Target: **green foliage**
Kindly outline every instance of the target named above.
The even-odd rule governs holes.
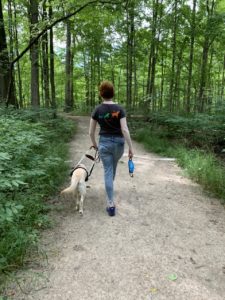
[[[59,186],[63,179],[66,171],[66,167],[64,161],[68,152],[65,143],[74,132],[75,127],[73,121],[66,121],[58,117],[54,111],[20,111],[0,110],[0,215],[0,279],[4,272],[11,270],[15,268],[23,263],[24,257],[31,246],[36,244],[38,240],[38,230],[46,227],[50,223],[47,216],[48,208],[45,200],[51,193],[56,193]]]
[[[39,33],[48,25],[83,6],[87,3],[92,3],[70,19],[72,23],[71,32],[75,41],[71,46],[71,51],[74,55],[73,76],[75,104],[85,104],[93,106],[98,102],[98,95],[97,86],[102,79],[113,80],[116,88],[116,101],[126,104],[127,68],[128,48],[130,37],[129,28],[131,24],[127,14],[134,5],[134,28],[135,40],[132,50],[133,71],[132,76],[132,105],[137,109],[142,105],[148,110],[152,105],[154,110],[169,108],[168,99],[174,99],[172,110],[177,111],[185,111],[186,107],[187,88],[190,66],[192,71],[190,110],[195,111],[199,105],[198,95],[202,76],[208,79],[203,85],[204,93],[204,108],[213,110],[216,105],[220,106],[224,101],[224,43],[225,39],[224,20],[224,0],[215,1],[215,5],[211,5],[209,1],[197,1],[196,13],[192,11],[193,3],[189,1],[146,1],[142,0],[130,1],[118,1],[118,4],[103,4],[100,0],[95,3],[87,1],[64,1],[56,0],[50,2],[42,1],[38,2],[39,18],[37,26]],[[12,14],[8,10],[7,1],[3,1],[4,24],[6,31],[8,47],[11,60],[25,49],[29,43],[31,26],[29,13],[31,9],[29,1],[16,1],[12,2]],[[60,22],[54,28],[54,51],[56,99],[57,107],[64,107],[66,74],[64,62],[66,53],[66,22]],[[30,106],[30,74],[31,70],[29,55],[24,55],[15,69],[15,84],[17,97],[19,95],[19,74],[21,77],[22,88],[20,102],[25,107]],[[156,62],[153,89],[152,104],[146,102],[148,80],[149,68],[152,64],[153,57]],[[40,106],[46,106],[44,84],[40,84]],[[194,35],[193,55],[191,67],[189,64],[190,56],[190,45],[192,34]],[[51,4],[53,13],[51,19],[44,15],[43,4],[48,10]],[[40,37],[40,56],[39,66],[43,65],[42,59],[43,53],[42,42]],[[206,69],[202,69],[202,58],[206,49]],[[172,75],[171,64],[174,59],[176,76]],[[176,85],[173,94],[170,88],[172,82]],[[12,38],[12,32],[16,33],[17,28],[18,39]],[[158,19],[153,23],[154,15]]]
[[[4,228],[4,224],[14,223],[13,222],[13,220],[18,216],[20,212],[24,207],[23,205],[17,205],[16,203],[10,202],[12,203],[8,202],[4,204],[0,204],[0,229]]]
[[[150,127],[154,128],[154,130],[158,131],[166,137],[173,140],[179,141],[189,147],[199,147],[213,151],[215,146],[219,143],[223,142],[225,138],[225,114],[210,115],[208,114],[199,114],[186,116],[182,116],[166,113],[157,113],[153,114],[149,117]]]

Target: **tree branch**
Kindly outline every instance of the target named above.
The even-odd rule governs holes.
[[[56,20],[51,24],[47,26],[31,40],[27,47],[11,62],[11,68],[13,68],[13,65],[22,58],[31,47],[37,42],[40,37],[57,24],[77,14],[85,8],[91,5],[98,4],[123,4],[120,2],[116,2],[100,0],[96,0],[88,2],[79,8],[75,11],[67,15]]]

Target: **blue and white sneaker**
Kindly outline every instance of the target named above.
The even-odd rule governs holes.
[[[116,210],[115,206],[111,207],[107,207],[106,210],[109,216],[115,216],[116,212]]]

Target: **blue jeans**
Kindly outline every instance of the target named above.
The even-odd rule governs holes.
[[[124,152],[124,147],[125,141],[123,137],[117,136],[110,136],[108,137],[104,136],[100,136],[99,143],[99,154],[103,164],[104,170],[105,189],[108,197],[107,202],[108,206],[114,206],[113,189],[113,182],[115,178],[116,172],[117,164],[119,160],[122,156]]]

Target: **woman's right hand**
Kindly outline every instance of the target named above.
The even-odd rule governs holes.
[[[130,159],[132,159],[134,154],[133,151],[134,150],[129,148],[128,153],[129,160]]]

